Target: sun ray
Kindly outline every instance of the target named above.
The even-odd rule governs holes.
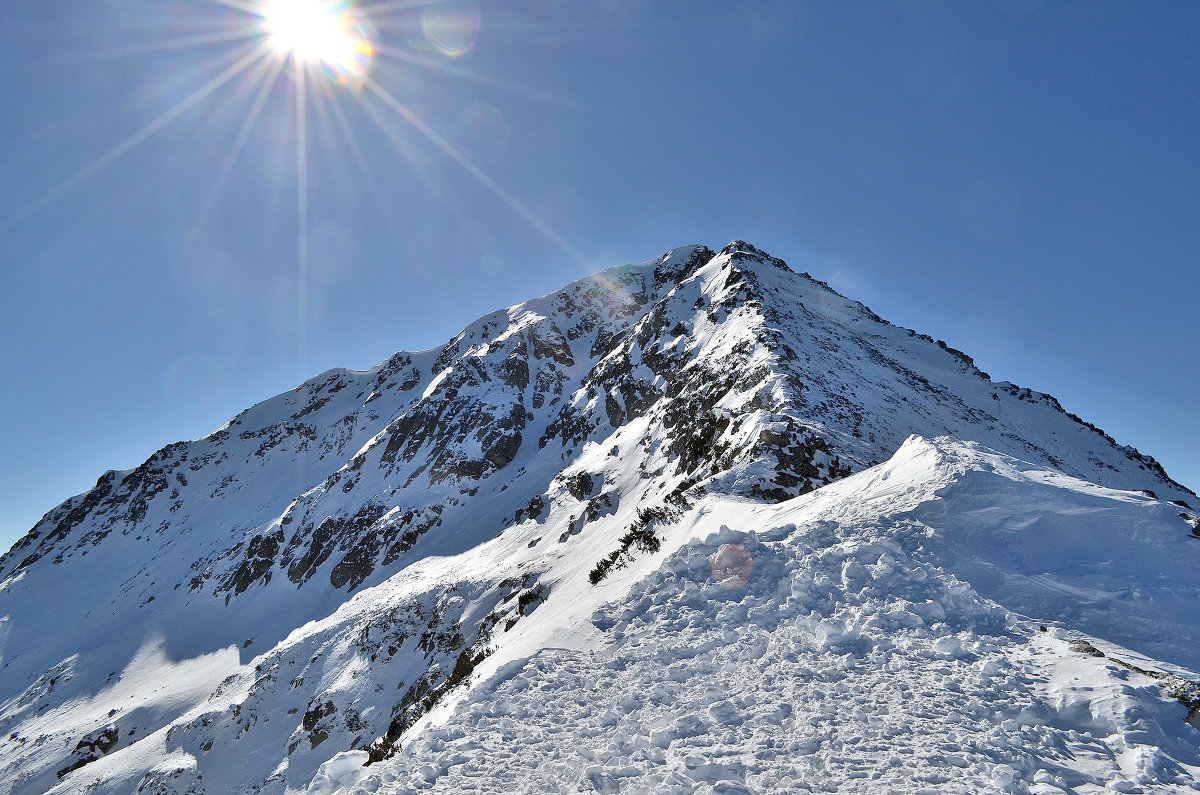
[[[527,207],[470,160],[448,141],[429,126],[409,108],[398,100],[374,80],[368,77],[365,81],[365,86],[433,144],[472,176],[565,253],[582,265],[587,264],[584,258],[560,236]]]
[[[231,8],[242,11],[255,16],[261,16],[261,0],[209,0],[213,2]]]
[[[366,156],[362,149],[357,136],[354,132],[340,104],[336,102],[330,102],[331,115],[346,143],[347,147],[363,178],[364,182],[379,208],[386,207],[388,203],[384,199],[374,172],[368,165]]]
[[[424,6],[435,6],[448,0],[393,0],[390,2],[384,2],[366,6],[363,8],[363,12],[369,16],[376,16],[385,13],[393,13],[399,11],[403,11]]]
[[[317,139],[327,146],[339,147],[344,144],[349,131],[339,126],[335,127],[333,115],[341,109],[339,85],[329,81],[319,80],[312,86],[309,116],[313,121],[313,129],[310,133],[310,137],[312,153],[309,157],[320,157],[322,162],[328,162],[339,155],[340,148],[316,150]]]
[[[403,157],[408,164],[413,167],[415,173],[424,181],[428,182],[426,175],[421,166],[421,160],[410,140],[403,136],[392,119],[384,117],[380,108],[371,102],[363,102],[362,107],[380,132],[392,146],[395,151]]]
[[[103,154],[57,185],[0,222],[0,229],[5,229],[54,201],[78,185],[93,177],[109,165],[158,132],[188,110],[246,70],[256,61],[265,57],[269,51],[261,42],[252,42],[241,49],[244,53],[232,64],[199,88]]]
[[[379,169],[369,165],[367,156],[362,147],[359,137],[345,111],[343,102],[338,101],[339,93],[334,85],[325,80],[317,83],[320,88],[314,95],[318,104],[313,115],[321,121],[324,141],[337,141],[338,150],[335,154],[348,155],[353,162],[358,178],[355,188],[365,191],[372,201],[374,207],[380,210],[379,218],[384,222],[383,227],[396,245],[403,245],[406,241],[397,234],[394,224],[395,216],[385,210],[394,202],[385,197],[379,181]],[[394,147],[414,168],[414,172],[425,186],[432,191],[437,191],[437,185],[408,155],[389,132],[394,130],[396,125],[385,121],[370,103],[360,103],[360,107]],[[348,179],[355,179],[352,175],[343,171],[337,172]]]
[[[220,190],[249,138],[261,114],[271,90],[277,82],[285,63],[279,59],[265,65],[265,74],[246,118],[243,122],[231,147],[223,160],[222,165],[199,211],[186,240],[185,247],[189,247],[195,239],[201,224],[215,203]]]
[[[382,116],[379,109],[368,103],[364,103],[363,107],[371,119],[400,155],[404,157],[412,167],[414,173],[426,191],[439,199],[443,207],[447,209],[464,229],[468,230],[472,238],[478,240],[480,236],[473,229],[478,226],[478,221],[467,216],[461,205],[449,191],[444,180],[435,179],[427,165],[422,165],[422,159],[413,153],[407,140],[402,137],[393,121]]]
[[[561,98],[548,93],[539,91],[451,65],[407,50],[380,44],[376,48],[378,53],[424,68],[467,80],[486,87],[499,89],[519,95],[552,103],[561,106],[568,105]]]
[[[309,264],[308,237],[308,188],[306,74],[305,68],[297,68],[295,72],[296,163],[297,207],[297,333],[299,377],[303,378],[307,373],[308,278]]]
[[[226,26],[221,29],[208,32],[172,37],[139,45],[97,50],[96,55],[101,57],[143,55],[148,53],[177,50],[262,36],[261,28],[252,24],[243,24],[235,27]]]
[[[362,150],[357,138],[341,106],[335,102],[330,103],[331,115],[341,133],[345,138],[352,157],[365,177],[367,177],[369,184],[374,185],[374,181],[371,177],[371,172],[367,165],[366,157]],[[382,201],[380,197],[376,199]]]
[[[364,102],[361,106],[379,130],[391,144],[396,151],[409,163],[424,189],[431,195],[436,196],[442,204],[465,229],[476,226],[478,222],[468,217],[462,209],[462,203],[449,191],[446,180],[436,178],[422,156],[416,152],[409,139],[405,137],[391,118],[386,118],[382,112],[391,110],[385,105],[378,107],[379,103]],[[479,237],[472,232],[473,239]]]

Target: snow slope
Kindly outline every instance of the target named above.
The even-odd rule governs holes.
[[[1150,459],[1065,412],[1052,397],[990,380],[961,352],[888,322],[740,240],[717,252],[691,245],[644,264],[618,267],[472,323],[444,347],[396,355],[370,372],[331,371],[244,412],[205,439],[167,446],[142,466],[109,474],[49,514],[0,563],[0,792],[302,792],[332,788],[331,775],[371,792],[435,786],[450,792],[474,769],[486,781],[539,791],[549,785],[654,790],[677,786],[799,788],[804,781],[853,788],[860,772],[886,792],[903,779],[950,791],[966,774],[946,774],[962,758],[928,751],[935,736],[944,746],[984,747],[983,735],[1022,745],[1039,737],[1065,751],[1050,761],[986,747],[964,769],[971,770],[971,790],[1011,786],[1190,785],[1195,762],[1183,749],[1196,739],[1165,687],[1186,698],[1199,665],[1192,617],[1198,542],[1188,522],[1197,500]],[[854,755],[817,744],[809,733],[821,721],[770,712],[785,696],[754,691],[765,680],[780,692],[836,707],[836,682],[866,699],[892,677],[910,683],[895,719],[834,713],[826,721],[844,745],[842,725],[893,748],[901,761],[885,768],[878,751]],[[821,776],[767,762],[696,762],[705,748],[794,759],[801,748],[832,772]],[[645,694],[661,686],[661,704],[568,705],[593,680]],[[746,717],[728,722],[696,707],[704,678],[740,693],[728,699]],[[576,765],[575,748],[593,748],[580,731],[623,747],[641,737],[647,746]],[[982,705],[954,731],[931,718],[968,693]],[[555,739],[530,735],[539,720],[561,741],[562,766],[541,768],[526,747],[546,750]],[[803,677],[786,683],[787,666],[846,674],[802,693]],[[1117,644],[1108,658],[1064,652],[1065,637]],[[1068,733],[1093,732],[1092,765]],[[486,711],[513,704],[519,720]],[[491,731],[514,746],[498,756]],[[1142,672],[1183,672],[1184,679],[1150,677]]]
[[[323,766],[307,793],[603,791],[607,792],[1134,792],[1200,789],[1200,731],[1185,722],[1189,710],[1169,694],[1183,687],[1195,700],[1200,688],[1145,673],[1188,673],[1098,638],[1119,637],[1134,646],[1160,647],[1195,665],[1195,629],[1139,621],[1155,600],[1135,591],[1170,558],[1196,565],[1200,548],[1150,501],[1058,475],[968,444],[913,437],[885,464],[780,506],[754,506],[720,497],[707,498],[665,536],[685,541],[621,600],[601,606],[590,619],[596,634],[565,646],[543,647],[477,686],[444,722],[409,735],[403,753],[379,766],[361,767],[365,754],[345,754]],[[1049,602],[1022,615],[1008,610],[949,569],[974,572],[955,549],[983,527],[936,528],[923,519],[971,513],[982,497],[977,482],[983,477],[1008,478],[1012,494],[1029,479],[1044,484],[1036,507],[995,494],[992,530],[1001,534],[1018,516],[1054,524],[1024,538],[1022,548],[985,543],[981,559],[1018,577],[1040,556],[1040,587],[1053,593],[1114,559],[1123,563],[1107,581],[1132,593],[1085,618],[1093,641],[1109,652],[1105,658],[1071,650],[1068,638],[1082,638]],[[720,561],[732,549],[745,550],[749,578],[716,579]],[[1092,540],[1057,558],[1062,534]],[[1195,605],[1197,593],[1194,585],[1172,598]],[[1098,510],[1109,511],[1107,524],[1091,521]]]

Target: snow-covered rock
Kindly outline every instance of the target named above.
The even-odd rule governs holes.
[[[14,792],[137,792],[680,791],[1173,791],[1196,783],[1198,687],[1196,496],[1168,478],[1157,463],[1064,411],[1052,397],[987,378],[964,353],[887,321],[740,240],[717,252],[690,245],[643,264],[618,267],[474,322],[441,349],[397,354],[370,372],[330,371],[242,413],[205,439],[169,445],[135,470],[105,473],[94,489],[55,508],[0,561],[0,781]],[[1071,640],[1086,640],[1105,657],[1071,651]]]

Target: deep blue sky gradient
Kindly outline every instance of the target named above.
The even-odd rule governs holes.
[[[1200,5],[1190,2],[853,3],[518,0],[440,3],[379,16],[377,43],[426,59],[423,66],[381,53],[371,77],[512,200],[508,202],[369,91],[308,103],[308,270],[298,271],[296,135],[288,74],[271,89],[225,179],[218,181],[263,82],[259,73],[241,75],[101,166],[105,156],[227,67],[239,42],[165,46],[182,38],[246,23],[247,14],[211,0],[19,0],[0,9],[0,263],[0,373],[0,546],[8,546],[54,504],[91,486],[105,469],[134,467],[163,444],[206,434],[237,412],[331,366],[369,368],[396,350],[438,345],[480,314],[546,292],[605,266],[648,259],[676,245],[746,239],[833,285],[891,321],[948,341],[993,376],[1056,395],[1065,407],[1160,460],[1176,480],[1200,489],[1200,331],[1198,325],[1200,226]],[[470,51],[451,58],[424,36],[420,18],[430,10],[482,20]]]

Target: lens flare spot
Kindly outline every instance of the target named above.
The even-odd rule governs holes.
[[[471,7],[464,6],[448,10],[433,9],[423,12],[421,20],[422,32],[428,42],[434,46],[441,54],[451,58],[457,58],[470,52],[474,47],[482,25],[482,20],[478,11]]]
[[[752,554],[740,544],[726,544],[721,546],[711,558],[710,562],[713,579],[720,585],[727,588],[738,588],[743,586],[751,579],[754,569],[754,560]]]
[[[370,25],[364,14],[351,2],[331,0],[264,0],[260,12],[268,44],[280,56],[293,58],[299,66],[323,68],[338,84],[360,86],[368,71],[375,52]]]

